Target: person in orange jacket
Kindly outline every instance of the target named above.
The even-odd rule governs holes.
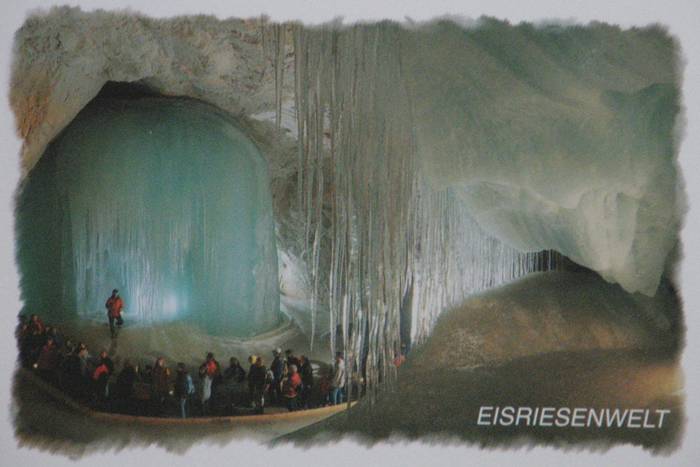
[[[289,411],[294,411],[298,409],[299,390],[302,385],[302,381],[301,376],[298,372],[296,365],[293,364],[289,366],[289,377],[284,381],[282,389],[283,395],[287,401],[287,407]]]
[[[117,327],[123,325],[123,320],[121,314],[123,310],[123,301],[118,294],[118,290],[114,289],[111,296],[108,299],[105,304],[107,311],[110,329],[111,336],[114,338],[116,335],[116,330],[114,325],[116,320]]]

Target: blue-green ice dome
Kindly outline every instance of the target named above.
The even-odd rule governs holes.
[[[237,127],[233,119],[209,105],[189,100],[158,98],[131,99],[98,99],[85,108],[51,145],[28,178],[19,196],[17,223],[19,244],[18,254],[26,312],[44,314],[49,321],[72,317],[105,319],[105,302],[114,287],[125,300],[126,322],[148,324],[176,320],[189,320],[214,333],[245,337],[268,330],[279,323],[278,272],[269,178],[266,163],[256,146]]]

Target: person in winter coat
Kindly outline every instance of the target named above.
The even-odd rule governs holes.
[[[107,399],[107,389],[109,377],[110,376],[108,366],[104,363],[99,363],[94,370],[92,375],[94,395],[94,399],[97,404],[103,405]]]
[[[305,355],[301,355],[300,358],[301,365],[299,371],[302,383],[302,390],[300,396],[300,403],[305,408],[309,408],[309,401],[314,382],[313,379],[313,369],[310,361]]]
[[[210,414],[212,405],[212,397],[216,388],[215,387],[215,382],[221,377],[220,364],[214,359],[214,354],[210,352],[206,357],[205,362],[200,365],[199,372],[200,379],[202,382],[201,402],[202,406],[202,415],[206,415]]]
[[[36,314],[32,314],[29,321],[28,326],[28,333],[32,335],[41,335],[45,333],[45,326],[42,320]]]
[[[289,365],[289,376],[284,380],[282,391],[287,403],[287,407],[290,412],[298,409],[299,390],[302,384],[301,376],[298,372],[296,365]]]
[[[278,348],[273,351],[273,360],[270,368],[273,374],[273,380],[271,384],[271,396],[274,403],[281,402],[281,388],[282,382],[287,371],[287,363],[281,354],[281,349]]]
[[[106,351],[102,350],[100,354],[94,370],[93,371],[92,376],[95,398],[98,403],[103,404],[106,402],[109,396],[108,387],[109,389],[108,382],[110,377],[114,370],[114,366],[113,362],[109,357]]]
[[[116,404],[119,411],[131,414],[135,414],[136,410],[134,398],[134,384],[137,379],[137,373],[135,368],[129,360],[125,360],[123,367],[117,378],[113,393]]]
[[[114,289],[111,296],[107,300],[105,304],[108,318],[111,336],[112,338],[116,337],[115,320],[118,327],[124,323],[121,315],[123,310],[123,301],[118,294],[118,290]]]
[[[336,354],[333,372],[331,395],[331,400],[332,406],[343,402],[343,393],[345,386],[345,363],[341,352],[337,352]]]
[[[294,351],[291,349],[287,349],[285,352],[287,364],[287,366],[294,365],[298,368],[300,367],[300,362],[298,358],[294,355]]]
[[[238,383],[242,383],[245,379],[246,372],[240,364],[239,360],[235,357],[231,357],[230,362],[230,366],[226,370],[224,374],[224,380],[232,380]]]
[[[244,382],[245,382],[246,372],[240,364],[239,360],[235,357],[231,357],[229,366],[224,373],[224,381],[229,401],[229,409],[239,405],[243,402],[244,396],[246,392]]]
[[[264,409],[264,395],[266,387],[269,383],[267,380],[267,370],[263,364],[262,357],[251,355],[249,361],[251,364],[248,376],[249,391],[252,405],[257,413],[263,413]]]
[[[190,397],[194,394],[195,390],[193,381],[184,363],[180,362],[177,367],[177,372],[174,393],[179,403],[181,418],[186,418],[187,416]]]
[[[114,364],[112,360],[108,355],[107,351],[103,349],[100,353],[99,358],[99,362],[100,364],[104,363],[107,367],[108,371],[110,375],[114,372]]]
[[[162,415],[165,411],[166,403],[170,388],[170,384],[169,380],[170,376],[170,369],[166,367],[165,360],[163,357],[158,357],[152,371],[152,400],[154,404],[154,408],[157,415]]]
[[[41,377],[54,384],[57,380],[57,376],[56,372],[58,367],[59,359],[60,355],[57,346],[54,342],[53,338],[49,337],[46,343],[40,351],[36,365],[37,370]]]
[[[332,378],[327,369],[322,375],[319,382],[319,394],[322,406],[327,406],[331,404],[330,396],[332,389]]]
[[[78,398],[90,398],[91,394],[90,392],[92,380],[92,376],[90,360],[91,359],[86,345],[82,343],[79,343],[77,353],[78,359],[79,377],[76,384]]]

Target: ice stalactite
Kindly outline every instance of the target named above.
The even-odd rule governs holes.
[[[401,345],[400,322],[406,295],[411,294],[412,336],[417,342],[425,338],[440,312],[477,291],[492,287],[539,268],[542,255],[520,253],[485,235],[450,190],[434,191],[420,171],[416,150],[412,98],[406,87],[400,49],[402,29],[397,25],[387,23],[369,26],[311,29],[293,26],[295,89],[298,136],[298,204],[305,219],[304,241],[312,282],[312,315],[327,307],[330,311],[331,352],[341,351],[347,356],[348,379],[363,376],[370,392],[393,380],[395,369],[391,363]],[[329,262],[320,262],[321,251],[330,251]]]
[[[28,312],[104,320],[104,302],[113,288],[118,288],[125,302],[127,322],[151,324],[172,320],[187,320],[214,334],[248,336],[269,330],[279,323],[279,300],[277,259],[267,167],[256,146],[235,126],[235,122],[215,108],[192,100],[146,98],[129,100],[100,98],[89,105],[50,147],[40,163],[29,176],[18,203],[18,259],[23,276],[23,294]]]
[[[262,17],[260,30],[263,55],[272,65],[273,70],[275,87],[274,91],[275,95],[275,124],[277,129],[280,130],[282,119],[282,104],[286,51],[287,40],[286,38],[287,24],[269,23],[267,17]]]
[[[313,284],[312,313],[318,313],[322,305],[330,309],[331,351],[342,350],[347,357],[348,368],[357,371],[364,367],[368,387],[376,387],[380,379],[389,372],[389,364],[399,343],[399,308],[407,285],[411,186],[415,175],[410,101],[401,83],[399,58],[393,49],[395,28],[306,29],[294,27],[296,105],[298,118],[299,168],[298,201],[306,218],[307,261],[310,265]],[[330,250],[327,272],[321,266],[321,251]]]
[[[460,197],[449,189],[437,191],[426,185],[416,187],[418,199],[414,206],[414,219],[411,231],[416,235],[416,249],[412,254],[411,273],[413,282],[410,313],[411,319],[411,342],[422,343],[429,335],[439,315],[443,311],[459,305],[471,295],[506,283],[532,272],[558,269],[562,260],[556,251],[521,252],[484,233],[470,215]]]

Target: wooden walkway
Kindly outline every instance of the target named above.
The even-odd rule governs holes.
[[[46,382],[30,370],[19,368],[17,372],[17,377],[29,382],[53,399],[69,408],[73,411],[97,421],[108,423],[149,425],[154,426],[226,425],[249,428],[254,430],[256,425],[268,425],[278,423],[297,423],[305,425],[315,423],[335,414],[342,412],[348,408],[347,404],[289,412],[283,412],[254,415],[244,415],[182,418],[172,417],[137,416],[97,411],[79,403],[59,389]]]

